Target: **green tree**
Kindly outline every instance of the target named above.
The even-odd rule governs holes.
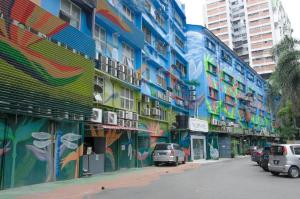
[[[275,62],[276,61],[277,65],[276,69],[268,81],[269,85],[267,93],[268,97],[268,104],[271,109],[276,115],[276,121],[282,137],[289,139],[294,138],[297,132],[298,132],[295,125],[295,118],[300,116],[300,99],[299,101],[300,93],[300,52],[298,49],[300,41],[295,39],[291,37],[286,36],[281,42],[274,47],[272,51]]]

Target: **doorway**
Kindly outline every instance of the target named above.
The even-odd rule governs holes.
[[[198,136],[192,135],[191,138],[191,157],[192,161],[197,160],[206,159],[206,141],[205,136]]]

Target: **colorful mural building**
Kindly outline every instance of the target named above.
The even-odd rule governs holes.
[[[198,118],[199,120],[207,121],[208,125],[200,125],[204,133],[199,134],[194,132],[190,134],[196,138],[191,142],[192,147],[199,148],[200,155],[196,154],[197,158],[215,159],[229,157],[239,154],[245,154],[250,145],[262,145],[273,140],[275,136],[272,126],[272,119],[271,114],[267,108],[266,103],[265,80],[246,64],[217,37],[204,27],[196,25],[187,25],[187,40],[188,52],[186,57],[189,61],[189,67],[190,81],[198,83],[194,87],[196,98],[204,99],[190,110],[190,117]]]
[[[189,160],[203,159],[213,159],[230,156],[233,150],[242,153],[246,145],[255,144],[263,145],[262,140],[267,141],[272,131],[271,115],[266,109],[266,100],[263,79],[243,62],[226,46],[205,28],[186,24],[184,6],[177,0],[145,0],[141,1],[129,0],[93,0],[89,1],[69,0],[3,0],[0,6],[0,181],[0,189],[73,178],[126,168],[142,167],[152,165],[152,152],[157,142],[175,142],[180,144]]]

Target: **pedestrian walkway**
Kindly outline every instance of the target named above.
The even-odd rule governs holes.
[[[202,165],[228,161],[232,159],[221,159],[219,160],[207,160],[191,162],[177,167],[170,166],[150,167],[129,169],[96,175],[89,177],[74,179],[70,180],[53,182],[21,187],[0,191],[0,199],[39,199],[41,198],[46,199],[84,199],[101,191],[107,189],[113,189],[129,187],[145,186],[158,179],[163,175],[181,173],[187,170],[199,168]]]

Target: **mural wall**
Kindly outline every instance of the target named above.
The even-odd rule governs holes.
[[[94,62],[81,55],[74,53],[65,46],[49,39],[60,32],[69,27],[67,23],[50,14],[28,0],[15,0],[1,2],[0,11],[4,15],[0,20],[0,70],[2,71],[0,75],[0,92],[5,102],[10,104],[0,104],[1,109],[5,109],[10,112],[15,111],[56,117],[60,117],[67,114],[69,118],[75,115],[80,116],[90,116],[92,104],[91,96],[93,90],[92,83],[94,71]],[[79,33],[75,29],[73,33]]]
[[[6,117],[0,119],[0,158],[1,188],[8,188],[32,184],[75,178],[79,176],[80,157],[82,154],[82,143],[83,139],[82,130],[82,125],[78,122],[54,122],[47,119],[28,117],[22,116],[6,115]]]

